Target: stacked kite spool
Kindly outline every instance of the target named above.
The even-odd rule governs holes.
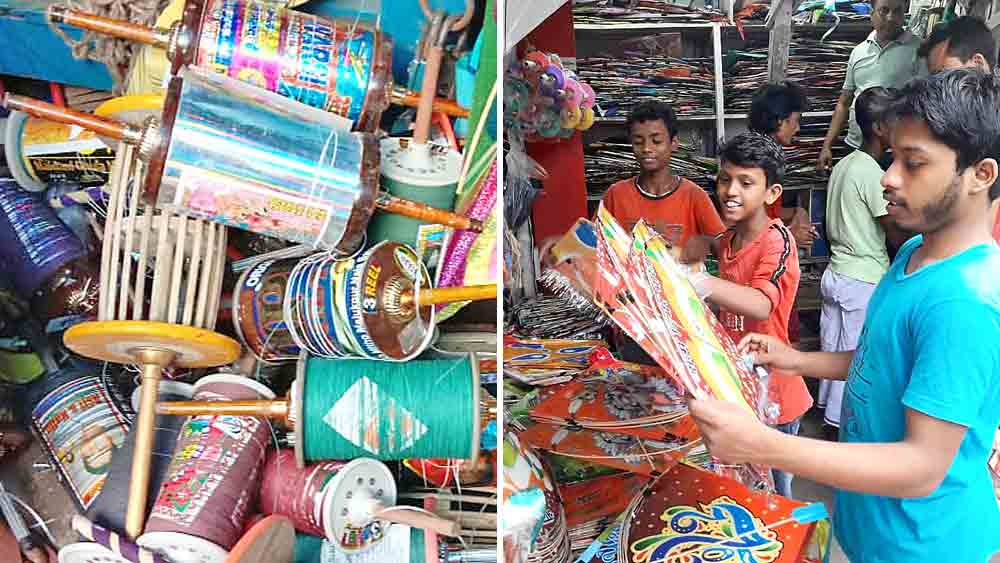
[[[576,73],[564,66],[558,55],[535,50],[527,53],[520,59],[512,58],[505,80],[504,114],[506,126],[521,133],[527,141],[556,141],[570,137],[577,131],[587,131],[594,123],[595,94],[591,87],[577,77]]]
[[[22,271],[21,300],[42,303],[23,313],[65,333],[55,351],[39,343],[44,371],[30,394],[31,422],[80,511],[72,526],[86,541],[61,547],[63,562],[316,562],[364,552],[371,561],[440,561],[494,551],[496,504],[468,498],[456,507],[435,500],[466,487],[495,498],[495,365],[488,347],[460,351],[437,340],[451,328],[438,324],[469,302],[496,299],[495,270],[496,144],[484,124],[494,113],[496,88],[470,95],[471,112],[442,94],[437,73],[473,14],[428,13],[421,92],[407,92],[391,82],[392,39],[372,24],[321,18],[262,1],[190,0],[173,28],[150,28],[64,8],[50,10],[50,20],[164,48],[172,75],[165,92],[108,102],[131,111],[86,111],[11,93],[3,97],[4,106],[55,124],[91,132],[113,149],[106,185],[83,185],[43,198],[4,183],[5,224],[19,247],[3,260]],[[392,103],[417,107],[413,138],[376,138],[382,115]],[[87,215],[88,246],[51,209],[72,209]],[[468,117],[471,135],[463,147],[437,139],[454,135],[450,117]],[[50,280],[66,269],[87,285],[55,294]],[[371,224],[380,215],[399,215],[409,222]],[[495,326],[495,308],[487,307],[488,317],[471,321]],[[495,508],[473,515],[472,505]],[[430,124],[436,113],[441,136]]]

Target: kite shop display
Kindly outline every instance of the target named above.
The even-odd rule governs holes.
[[[506,323],[503,352],[505,428],[503,448],[503,480],[504,548],[507,561],[553,562],[772,561],[820,561],[825,554],[828,531],[826,507],[777,496],[767,467],[722,465],[712,458],[687,410],[684,394],[735,401],[767,422],[774,412],[767,395],[767,373],[748,365],[727,333],[689,283],[685,268],[675,261],[667,245],[642,220],[629,232],[601,207],[594,223],[583,219],[552,249],[559,265],[541,280],[568,307],[621,329],[655,360],[655,365],[628,363],[613,355],[604,325],[596,322],[588,339],[555,337],[563,327],[547,317],[565,315],[555,308],[536,308],[536,315],[514,315]]]
[[[423,35],[408,76],[392,76],[392,37],[361,16],[327,20],[267,1],[188,0],[174,25],[156,29],[96,12],[55,7],[47,13],[51,22],[158,47],[170,75],[164,90],[122,97],[3,75],[4,172],[0,180],[0,540],[6,561],[213,563],[421,562],[495,561],[497,540],[496,293],[498,212],[496,72],[466,70],[496,67],[496,12],[493,0],[461,13],[432,12],[423,1]]]

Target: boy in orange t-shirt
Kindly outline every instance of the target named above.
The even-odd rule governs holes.
[[[766,207],[780,198],[785,164],[783,150],[770,137],[754,133],[748,133],[736,137],[724,145],[720,153],[720,169],[717,182],[717,193],[724,219],[731,227],[719,240],[720,279],[702,275],[691,278],[701,295],[720,308],[719,319],[737,343],[749,332],[768,334],[788,344],[788,324],[798,287],[800,273],[795,240],[781,220],[768,217]],[[813,400],[801,376],[795,373],[772,371],[769,380],[769,399],[779,406],[778,427],[783,432],[797,435],[801,417],[812,405]],[[774,471],[777,492],[783,496],[791,497],[792,474]]]
[[[693,235],[718,236],[725,228],[708,194],[691,181],[673,174],[671,168],[671,158],[678,145],[676,116],[668,104],[660,102],[645,102],[635,107],[627,119],[626,128],[629,132],[634,154],[641,168],[640,175],[616,183],[609,188],[603,199],[604,207],[629,230],[639,219],[643,219],[665,237],[670,244],[683,248],[686,241]]]

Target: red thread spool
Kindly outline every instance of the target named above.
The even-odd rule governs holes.
[[[370,548],[385,537],[389,523],[379,520],[352,522],[348,505],[353,501],[367,498],[391,507],[396,502],[396,485],[391,473],[385,465],[375,459],[361,458],[349,462],[329,461],[308,465],[302,468],[297,467],[294,450],[272,451],[265,464],[261,486],[260,508],[263,513],[287,516],[298,531],[327,538],[344,551],[357,552]]]
[[[174,456],[146,526],[146,533],[140,537],[138,543],[149,550],[158,551],[179,562],[194,561],[221,561],[242,535],[244,523],[253,505],[270,436],[270,428],[265,418],[233,416],[196,416],[190,418],[181,430]],[[273,400],[275,395],[264,386],[244,377],[220,374],[203,378],[195,386],[195,400],[206,401],[249,400]]]

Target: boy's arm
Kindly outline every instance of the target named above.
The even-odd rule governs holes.
[[[697,282],[702,293],[709,293],[705,299],[726,310],[749,317],[755,320],[765,320],[770,316],[773,305],[771,301],[765,293],[757,288],[746,286],[711,276]]]
[[[740,353],[752,355],[755,364],[770,368],[797,372],[817,379],[846,380],[855,351],[843,352],[801,352],[771,335],[752,333],[745,336],[738,345]]]
[[[785,300],[794,300],[795,286],[790,293],[787,288],[783,291],[782,287],[785,283],[784,276],[799,276],[795,264],[790,260],[792,252],[795,252],[794,243],[785,227],[774,229],[770,228],[762,235],[764,248],[749,280],[744,284],[712,277],[699,283],[706,289],[701,294],[707,293],[707,300],[731,312],[743,315],[756,320],[767,320],[773,309]]]
[[[774,467],[837,488],[861,493],[903,498],[925,497],[935,491],[944,478],[966,433],[966,427],[928,416],[912,409],[906,411],[907,430],[903,441],[891,443],[839,443],[788,435],[767,427],[736,404],[715,400],[700,400],[690,402],[690,409],[713,455],[728,463],[753,463]]]

